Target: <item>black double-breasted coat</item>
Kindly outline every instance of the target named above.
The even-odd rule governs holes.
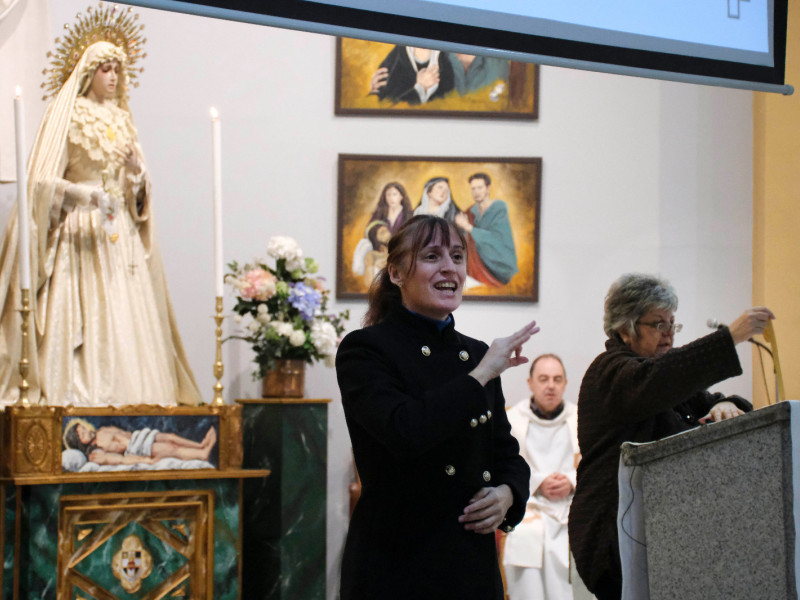
[[[467,531],[458,519],[474,494],[482,487],[508,484],[514,500],[501,527],[512,527],[522,519],[528,494],[529,470],[510,431],[499,378],[483,387],[469,375],[488,349],[486,344],[455,332],[452,322],[442,332],[431,322],[397,306],[383,322],[348,334],[340,345],[335,364],[356,463],[362,482],[362,493],[352,516],[342,563],[341,600],[451,598],[483,600],[501,599],[503,595],[493,536]]]

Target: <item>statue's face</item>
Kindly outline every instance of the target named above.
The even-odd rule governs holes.
[[[93,77],[89,92],[89,95],[95,100],[100,102],[115,97],[120,71],[120,63],[116,60],[102,63],[98,67]]]

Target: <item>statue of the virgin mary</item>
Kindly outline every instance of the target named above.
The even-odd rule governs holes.
[[[82,16],[60,44],[50,70],[49,91],[55,94],[41,123],[28,164],[28,190],[31,230],[31,276],[34,312],[29,380],[34,401],[39,393],[52,405],[196,404],[202,401],[178,333],[153,224],[149,175],[128,104],[128,86],[140,71],[133,66],[141,55],[141,27],[126,9],[99,7]],[[0,314],[0,391],[4,405],[18,398],[20,345],[19,282],[17,247],[17,210],[12,211],[0,255],[0,288],[6,291]]]

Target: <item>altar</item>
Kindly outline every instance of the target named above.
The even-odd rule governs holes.
[[[235,600],[241,597],[242,541],[242,488],[244,479],[267,477],[269,469],[242,470],[242,438],[240,406],[208,405],[196,407],[167,407],[81,408],[48,406],[8,407],[3,411],[0,444],[2,451],[2,478],[0,482],[0,549],[3,561],[0,577],[3,599],[97,600],[175,598]],[[111,441],[115,436],[133,446],[139,438],[150,438],[149,456],[116,453]],[[93,438],[93,444],[83,448],[78,440]]]

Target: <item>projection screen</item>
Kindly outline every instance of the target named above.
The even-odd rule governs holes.
[[[526,62],[695,83],[791,94],[794,88],[784,83],[788,0],[568,0],[388,0],[132,0],[128,4],[313,32],[507,58]]]

